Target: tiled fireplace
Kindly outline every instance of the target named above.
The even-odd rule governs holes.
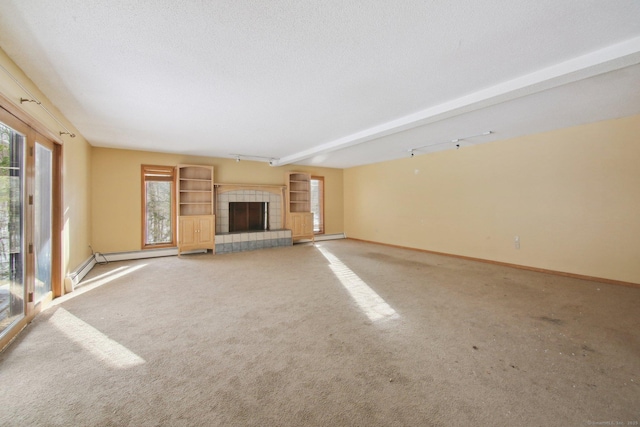
[[[218,254],[292,245],[291,230],[284,230],[284,186],[278,186],[237,184],[216,184],[216,226],[215,247]],[[229,202],[260,202],[267,203],[268,215],[268,230],[252,231],[229,232]]]

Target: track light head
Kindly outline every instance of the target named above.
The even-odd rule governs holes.
[[[20,102],[21,104],[25,102],[32,102],[38,104],[36,105],[41,105],[41,102],[37,100],[34,99],[20,98]]]

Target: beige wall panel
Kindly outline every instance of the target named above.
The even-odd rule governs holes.
[[[91,255],[89,247],[91,234],[89,195],[90,191],[90,174],[89,169],[91,158],[91,147],[88,143],[47,98],[0,48],[0,63],[20,84],[16,83],[4,70],[0,69],[0,93],[11,101],[15,107],[23,111],[49,130],[52,137],[63,143],[63,222],[64,226],[63,235],[63,271],[65,275],[83,263]],[[66,137],[59,137],[59,132],[63,130],[41,107],[34,103],[20,103],[20,98],[30,98],[20,85],[24,86],[31,93],[59,120],[69,129],[77,135],[75,138]]]
[[[286,171],[291,170],[306,172],[325,177],[325,233],[343,233],[343,171],[339,169],[307,167],[291,165],[283,167],[271,167],[267,163],[243,160],[239,162],[229,159],[114,149],[94,147],[92,155],[92,216],[94,225],[92,233],[94,251],[107,252],[141,250],[141,184],[140,168],[142,164],[170,165],[174,166],[181,163],[211,165],[215,168],[215,182],[220,183],[269,184],[284,185]]]
[[[636,283],[640,283],[640,146],[640,115],[519,138],[418,156],[345,170],[345,231],[349,237],[570,273]],[[514,236],[520,236],[520,250],[514,247]]]
[[[66,141],[63,147],[63,215],[65,251],[68,255],[67,265],[70,271],[74,270],[92,254],[89,247],[91,240],[91,208],[90,204],[91,196],[90,186],[91,182],[91,175],[90,171],[92,147],[77,133],[76,138],[70,141]]]

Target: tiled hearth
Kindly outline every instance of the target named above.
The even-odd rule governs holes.
[[[215,247],[218,254],[253,250],[283,246],[289,246],[293,244],[291,230],[283,230],[284,224],[283,186],[272,186],[221,184],[217,184],[216,207],[216,226]],[[229,233],[229,202],[268,202],[268,224],[269,230],[261,231],[248,231]]]
[[[292,246],[292,239],[291,230],[272,230],[270,231],[247,232],[231,233],[216,235],[215,240],[216,253],[219,254],[254,250],[275,247],[288,246]]]

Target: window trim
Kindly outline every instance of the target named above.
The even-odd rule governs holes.
[[[320,181],[319,192],[320,214],[321,215],[319,223],[320,225],[320,230],[316,232],[314,229],[314,235],[320,235],[325,234],[325,182],[324,177],[320,176],[311,176],[310,179],[313,180]]]
[[[63,202],[63,147],[59,138],[54,136],[45,126],[23,111],[2,94],[0,94],[0,121],[25,136],[23,159],[24,174],[23,195],[25,199],[34,194],[35,166],[35,156],[31,154],[36,142],[51,144],[53,152],[52,187],[52,201],[51,212],[52,218],[51,255],[51,291],[37,303],[31,300],[31,295],[35,290],[35,270],[34,253],[28,253],[28,244],[32,243],[35,226],[34,222],[33,206],[24,201],[23,225],[24,277],[24,316],[0,333],[0,349],[5,348],[9,343],[36,315],[47,307],[53,298],[64,295],[63,264],[64,253],[63,240],[63,214],[62,210]]]
[[[157,165],[149,165],[143,164],[141,167],[141,193],[142,197],[141,202],[141,249],[152,249],[172,247],[176,247],[177,243],[176,234],[176,193],[175,182],[176,176],[175,167],[171,166]],[[146,190],[146,183],[149,181],[158,181],[171,182],[171,242],[152,244],[146,244],[147,227],[146,208],[147,197]]]

